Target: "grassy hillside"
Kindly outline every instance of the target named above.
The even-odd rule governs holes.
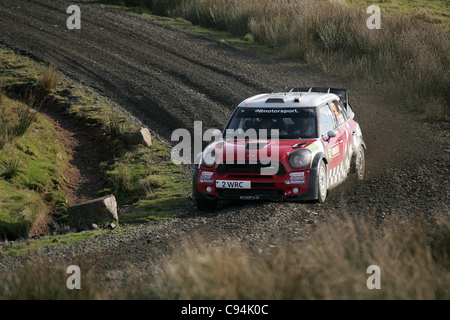
[[[53,66],[46,67],[29,59],[6,50],[0,50],[0,124],[0,240],[11,240],[49,232],[52,227],[62,228],[67,226],[66,204],[68,197],[66,193],[67,180],[65,173],[69,157],[61,140],[49,117],[43,115],[38,111],[45,109],[68,114],[82,126],[98,130],[99,134],[107,136],[111,151],[120,144],[118,137],[127,130],[136,129],[119,110],[115,110],[105,102],[89,88],[76,83],[61,76]],[[190,193],[189,180],[181,167],[171,163],[169,150],[154,139],[150,148],[129,148],[122,146],[117,154],[111,153],[110,162],[101,164],[102,173],[109,185],[97,195],[113,194],[117,197],[119,207],[126,205],[130,208],[119,218],[121,222],[156,219],[169,219],[189,201],[186,196]],[[8,90],[15,87],[25,87],[31,84],[30,89],[22,92],[18,98]],[[0,246],[0,257],[21,252],[12,246],[6,250]],[[71,96],[70,102],[61,96],[62,92]],[[51,101],[51,106],[43,102],[44,96],[47,101]]]
[[[66,183],[64,175],[65,164],[67,160],[67,155],[62,145],[58,143],[58,134],[50,122],[41,115],[37,115],[36,119],[31,125],[24,135],[5,147],[0,152],[0,233],[9,239],[13,239],[37,234],[48,231],[46,224],[50,222],[48,215],[50,206],[65,202],[66,196],[62,188]],[[1,107],[16,105],[21,108],[25,106],[5,99]]]
[[[56,84],[56,73],[51,68],[42,73],[22,72],[31,66],[31,62],[6,52],[2,51],[0,55],[0,63],[2,67],[2,73],[1,82],[9,85],[16,82],[19,78],[37,81],[36,77],[40,77],[35,93],[29,92],[19,101],[8,98],[4,89],[0,86],[0,238],[13,239],[30,236],[49,231],[48,225],[51,220],[49,214],[50,208],[64,202],[66,198],[64,187],[67,183],[64,174],[68,157],[64,148],[59,142],[59,135],[49,120],[38,112],[43,103],[39,96],[44,94],[45,90],[52,89]]]

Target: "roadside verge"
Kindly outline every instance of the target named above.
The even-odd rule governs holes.
[[[10,128],[22,118],[25,111],[33,116],[21,136],[12,137],[12,129],[1,131],[4,142],[0,151],[0,241],[22,240],[23,243],[32,237],[37,238],[70,230],[67,220],[67,206],[114,193],[119,205],[119,218],[121,222],[138,222],[162,219],[168,219],[188,205],[190,200],[189,181],[182,167],[172,164],[169,150],[153,137],[151,147],[125,145],[120,138],[122,133],[140,128],[139,121],[128,115],[113,102],[103,97],[94,90],[68,78],[54,69],[2,48],[0,54],[1,113],[3,128]],[[17,254],[9,241],[9,247],[1,246],[1,255]],[[44,91],[41,87],[49,76],[53,81]]]

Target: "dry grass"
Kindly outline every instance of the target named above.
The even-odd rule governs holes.
[[[448,221],[441,224],[434,236],[435,241],[431,245],[427,242],[426,227],[417,221],[406,221],[398,217],[389,218],[380,229],[374,229],[369,223],[348,218],[343,220],[329,216],[328,223],[321,223],[308,241],[288,244],[268,250],[256,258],[239,248],[225,246],[209,248],[202,241],[186,245],[173,260],[167,261],[153,283],[152,293],[163,299],[415,299],[448,299],[450,295],[448,284],[450,283],[449,265],[450,241]],[[369,276],[366,271],[370,265],[378,265],[381,270],[381,289],[368,290],[366,283]]]
[[[162,176],[158,175],[149,175],[149,176],[142,178],[139,182],[145,193],[147,201],[148,200],[155,199],[157,196],[155,192],[155,190],[161,188],[165,183],[164,179]]]
[[[279,300],[298,299],[450,299],[450,224],[447,217],[437,223],[434,229],[422,219],[409,220],[394,213],[376,227],[374,219],[369,216],[354,218],[339,218],[329,215],[324,222],[319,222],[316,229],[306,241],[285,244],[275,247],[269,245],[264,252],[256,254],[239,244],[210,245],[199,237],[179,247],[171,258],[166,258],[151,271],[133,273],[130,268],[122,283],[105,283],[105,272],[97,261],[80,261],[85,276],[82,289],[77,294],[66,289],[64,281],[68,276],[62,273],[55,273],[53,268],[31,265],[26,269],[0,278],[0,299],[48,299],[66,299],[70,298],[93,299],[271,299]],[[378,265],[381,271],[381,289],[368,289],[366,283],[371,274],[366,273],[369,265]],[[46,279],[52,278],[51,284],[47,285]],[[97,268],[95,273],[85,271]]]
[[[229,243],[218,246],[209,245],[204,239],[197,238],[193,241],[187,241],[177,249],[175,255],[165,259],[153,269],[134,273],[132,269],[124,271],[126,275],[123,282],[112,283],[105,281],[105,273],[98,261],[79,261],[84,276],[81,289],[77,294],[66,289],[64,281],[69,277],[61,272],[55,273],[53,268],[30,264],[26,269],[0,277],[0,299],[66,299],[70,298],[85,299],[271,299],[279,300],[298,299],[450,299],[450,224],[447,216],[438,221],[434,229],[421,218],[409,220],[394,213],[375,228],[375,219],[369,216],[339,218],[329,215],[324,222],[318,223],[315,231],[304,241],[268,247],[264,252],[256,254],[239,244],[233,245]],[[378,265],[381,271],[381,289],[368,289],[366,284],[370,274],[366,273],[369,265]],[[95,269],[95,273],[87,271]],[[45,279],[53,279],[50,283]]]
[[[119,192],[126,194],[130,193],[133,189],[133,185],[132,182],[130,169],[123,163],[120,163],[117,169],[117,174],[113,175],[111,175],[110,179],[116,190]]]
[[[58,75],[56,67],[54,65],[50,65],[44,72],[41,79],[39,83],[39,87],[44,91],[49,90],[55,88],[59,80],[58,79]]]
[[[108,111],[108,119],[107,126],[109,130],[109,134],[112,139],[116,138],[122,135],[125,131],[125,126],[126,120],[111,109],[111,110]]]
[[[24,135],[30,126],[35,120],[41,105],[41,103],[37,102],[33,94],[28,94],[24,99],[26,104],[19,106],[15,106],[10,100],[3,97],[4,93],[0,93],[0,151],[8,144],[12,142],[16,139]]]
[[[38,254],[30,256],[31,259],[26,260],[24,266],[14,272],[0,273],[0,300],[83,300],[103,299],[102,293],[96,285],[102,282],[99,277],[101,262],[89,259],[76,259],[69,264],[60,261],[57,263],[43,260]],[[67,288],[66,280],[72,275],[67,273],[67,269],[70,265],[76,265],[80,267],[82,288],[79,290],[75,289],[71,290]]]

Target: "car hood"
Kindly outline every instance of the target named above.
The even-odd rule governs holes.
[[[259,161],[257,160],[268,161],[279,161],[293,151],[308,147],[311,144],[316,140],[256,140],[234,140],[230,139],[217,142],[210,144],[205,150],[210,149],[214,149],[216,157],[216,163],[223,163],[223,162],[244,160],[245,161],[250,160]]]

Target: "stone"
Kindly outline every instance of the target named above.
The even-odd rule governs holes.
[[[103,197],[69,207],[67,210],[69,218],[68,217],[68,222],[71,228],[77,228],[78,230],[82,230],[88,226],[92,226],[92,224],[103,222],[108,222],[115,221],[117,225],[118,223],[117,203],[114,195],[110,195]]]
[[[132,146],[141,144],[145,146],[151,146],[152,142],[151,139],[151,135],[148,129],[146,128],[141,128],[140,130],[136,131],[130,131],[123,134],[120,138],[123,141],[129,145],[133,145]]]
[[[109,223],[105,225],[104,229],[113,230],[117,228],[117,226],[113,223]]]

